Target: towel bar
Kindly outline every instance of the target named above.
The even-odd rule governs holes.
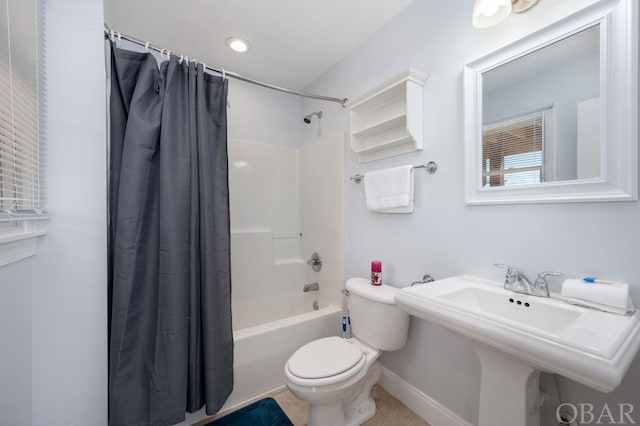
[[[419,165],[413,166],[413,169],[425,168],[423,169],[430,174],[434,174],[437,170],[438,169],[438,165],[433,161],[429,161],[428,163]],[[361,174],[356,174],[352,176],[350,176],[350,180],[352,180],[357,184],[358,184],[363,180],[364,176]]]

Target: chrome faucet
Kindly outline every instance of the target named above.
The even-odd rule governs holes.
[[[549,288],[540,289],[530,282],[528,278],[521,273],[514,267],[500,263],[495,263],[493,264],[499,268],[507,269],[507,273],[504,277],[504,288],[518,293],[529,294],[536,296],[549,297]]]
[[[505,289],[524,294],[543,297],[550,297],[549,288],[546,279],[547,276],[562,276],[563,274],[556,272],[543,272],[539,273],[534,283],[533,283],[523,274],[514,268],[508,265],[495,263],[494,265],[507,270],[505,277],[504,286]]]
[[[315,282],[313,283],[312,283],[304,285],[303,290],[303,292],[315,291],[319,291],[319,283]]]
[[[533,286],[529,279],[517,270],[509,265],[494,263],[495,266],[502,268],[507,270],[505,277],[504,286],[505,289],[525,294],[533,294],[532,289]]]

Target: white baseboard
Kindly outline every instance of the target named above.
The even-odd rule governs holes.
[[[453,412],[388,369],[383,366],[381,378],[378,383],[388,392],[403,403],[432,426],[472,426],[472,424],[463,419]]]

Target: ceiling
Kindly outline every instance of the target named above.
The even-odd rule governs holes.
[[[252,78],[298,90],[310,84],[409,4],[411,0],[167,0],[105,0],[105,21],[112,29],[199,60],[217,68],[223,68]],[[224,44],[229,36],[238,36],[250,40],[252,47],[250,52],[242,54],[232,52]]]

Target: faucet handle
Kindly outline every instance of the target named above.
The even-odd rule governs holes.
[[[511,284],[515,282],[518,278],[520,274],[519,273],[516,269],[506,264],[494,263],[494,266],[508,270],[507,271],[505,277],[505,284]]]
[[[556,272],[546,271],[547,272],[542,272],[538,274],[538,278],[539,277],[543,278],[547,276],[552,276],[559,277],[564,276],[564,274],[560,272]]]
[[[552,276],[559,277],[564,275],[564,273],[547,271],[548,272],[543,272],[539,273],[535,281],[533,286],[538,292],[542,292],[545,297],[549,297],[549,288],[548,283],[546,279],[547,276]]]
[[[559,277],[564,276],[564,274],[559,272],[546,271],[546,272],[539,272],[535,282],[535,286],[538,287],[542,286],[543,287],[548,287],[547,280],[546,282],[546,277],[549,276]]]

